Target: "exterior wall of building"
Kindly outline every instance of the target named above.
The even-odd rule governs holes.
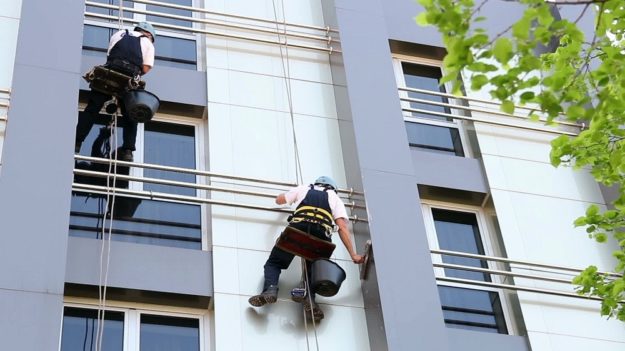
[[[277,46],[208,37],[206,41],[209,143],[211,171],[286,182],[297,182],[293,132],[284,72],[289,71],[295,134],[304,183],[308,184],[321,175],[331,175],[343,189],[347,186],[328,54],[292,48],[283,51],[284,61]],[[347,271],[347,278],[337,296],[317,299],[325,313],[325,319],[316,327],[316,337],[311,323],[305,326],[301,305],[290,300],[290,290],[298,284],[301,270],[298,258],[281,277],[279,298],[276,304],[257,309],[249,306],[247,299],[262,290],[263,267],[277,236],[286,224],[286,214],[214,206],[212,218],[212,242],[214,274],[215,350],[306,350],[308,338],[312,348],[317,340],[321,350],[369,350],[358,271],[337,236],[333,241],[338,245],[333,258]],[[277,20],[310,25],[325,26],[320,2],[312,0],[284,1],[285,16],[283,18],[281,0],[276,2]],[[272,0],[250,1],[208,1],[205,7],[210,10],[275,20]],[[272,199],[230,194],[213,193],[214,199],[276,207]],[[238,186],[242,189],[263,191],[262,187],[251,186]],[[260,38],[276,40],[276,35],[267,35]],[[212,185],[228,185],[214,180]],[[243,34],[229,29],[228,34]]]

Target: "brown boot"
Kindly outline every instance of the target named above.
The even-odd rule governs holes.
[[[278,291],[278,287],[274,285],[270,285],[267,289],[264,290],[261,294],[250,297],[248,300],[251,306],[258,307],[264,306],[266,304],[276,303],[277,299]]]
[[[311,306],[310,300],[308,299],[307,298],[303,304],[303,308],[306,315],[306,317],[309,321],[313,321],[316,323],[320,322],[324,317],[324,313],[317,304],[317,303],[313,301]]]

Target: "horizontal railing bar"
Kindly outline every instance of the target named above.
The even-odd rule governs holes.
[[[498,106],[500,105],[500,103],[490,100],[481,99],[472,97],[468,97],[463,95],[456,95],[447,93],[421,89],[416,88],[402,87],[398,87],[398,90],[410,92],[420,93],[450,98],[455,99],[459,99],[468,101],[477,102]],[[534,108],[525,106],[515,105],[515,109],[535,110]]]
[[[501,275],[524,278],[554,282],[558,283],[571,284],[571,280],[538,276],[534,275],[519,273],[486,268],[476,267],[461,265],[441,263],[433,263],[434,267],[446,268],[466,271],[470,271],[493,274],[496,275]]]
[[[0,93],[9,94],[11,93],[11,90],[6,88],[0,88]]]
[[[8,121],[7,117],[5,116],[0,115],[0,121]]]
[[[445,277],[436,277],[436,280],[446,282],[463,284],[503,289],[545,294],[566,297],[570,297],[598,301],[602,301],[602,299],[597,297],[590,297],[567,292],[547,289],[539,288],[533,288],[521,286],[497,283],[489,282],[484,282],[465,279]]]
[[[561,266],[538,263],[528,261],[516,260],[505,258],[493,256],[474,254],[456,251],[432,249],[429,251],[433,254],[448,255],[462,257],[479,259],[491,261],[502,262],[512,264],[516,264],[536,267],[567,271],[578,273],[582,273],[583,269]],[[619,274],[610,272],[598,272],[599,274],[612,276],[615,277],[623,277]]]
[[[131,0],[133,2],[165,7],[196,12],[214,15],[229,17],[240,19],[250,20],[273,24],[279,24],[307,29],[317,30],[321,31],[330,32],[338,32],[337,30],[326,27],[322,27],[309,25],[275,21],[256,17],[252,17],[213,11],[202,8],[167,3],[155,1],[145,0]]]
[[[114,188],[108,188],[104,186],[98,186],[75,183],[72,183],[72,187],[73,191],[93,192],[103,194],[112,194],[113,192],[119,195],[123,195],[127,194],[139,197],[148,198],[154,200],[170,200],[183,202],[216,205],[267,211],[291,214],[294,211],[284,208],[277,208],[224,201],[212,199],[206,199],[192,196],[169,194],[150,191],[142,191]],[[352,216],[348,218],[356,222],[358,221],[369,222],[365,219],[361,219],[356,216]]]
[[[180,236],[169,234],[162,234],[150,232],[142,232],[134,230],[123,229],[117,228],[111,228],[111,234],[116,235],[132,236],[146,238],[153,238],[167,240],[184,241],[186,242],[201,243],[201,239],[185,236]],[[74,230],[90,232],[96,232],[96,238],[100,239],[101,230],[97,229],[94,229],[94,227],[81,225],[74,225],[70,224],[69,229]]]
[[[75,159],[105,164],[111,163],[116,164],[119,166],[123,166],[143,168],[191,174],[202,176],[237,180],[240,181],[245,181],[269,184],[290,187],[294,187],[298,185],[294,183],[274,181],[265,179],[255,178],[236,176],[218,173],[185,168],[152,164],[133,162],[129,162],[118,160],[117,161],[108,159],[81,155],[75,155]],[[363,193],[354,191],[351,189],[339,189],[338,192],[349,194],[363,195]]]
[[[466,120],[483,123],[502,126],[531,130],[544,132],[558,134],[562,134],[566,135],[575,136],[579,134],[577,133],[541,128],[537,127],[523,126],[507,123],[494,121],[489,120],[471,116],[464,116],[438,112],[421,109],[404,108],[401,110],[408,112],[412,112],[425,114],[449,118],[455,119]]]
[[[412,98],[408,98],[400,97],[400,101],[412,102],[431,105],[451,108],[454,109],[459,109],[472,112],[477,112],[491,114],[506,117],[510,117],[520,119],[527,121],[531,121],[528,117],[508,114],[503,112],[486,110],[472,107],[453,104],[428,100],[424,99]],[[563,121],[554,120],[553,123],[575,127],[582,128],[580,124]],[[547,120],[543,119],[537,120],[543,122],[548,122]]]
[[[9,107],[9,103],[7,102],[0,102],[0,107]]]
[[[245,40],[275,45],[282,45],[296,48],[321,51],[332,53],[340,53],[340,51],[336,50],[331,47],[327,48],[298,44],[289,43],[287,39],[277,41],[250,37],[238,35],[213,32],[199,29],[180,26],[157,23],[152,23],[156,27],[165,28],[179,31],[197,33],[219,37],[223,37],[241,40]],[[110,20],[117,20],[116,16],[103,15],[89,12],[85,12],[85,16]],[[126,22],[138,23],[138,20],[131,19],[127,19]]]
[[[327,43],[330,41],[330,37],[322,37],[310,34],[287,32],[282,32],[267,28],[257,27],[251,27],[243,25],[221,22],[205,19],[176,15],[152,11],[142,10],[132,8],[124,7],[124,11],[173,19],[184,21],[213,25],[237,29],[260,32],[269,34],[287,36],[320,41]],[[85,1],[86,5],[115,10],[119,8],[119,6],[93,2],[91,1]]]
[[[123,180],[136,181],[140,182],[183,187],[204,190],[239,194],[244,195],[257,196],[270,198],[274,198],[279,194],[274,194],[251,191],[233,189],[202,184],[154,178],[146,177],[129,176],[129,175],[118,174],[113,177],[119,180]],[[105,178],[109,177],[109,173],[79,169],[74,169],[75,174]],[[358,205],[352,202],[351,204],[347,204],[348,207],[355,208],[366,209],[366,207]]]
[[[134,223],[155,225],[167,227],[172,227],[190,229],[201,229],[201,224],[191,224],[178,222],[166,221],[150,219],[140,218],[136,218],[126,219],[122,217],[115,216],[115,219],[129,222]],[[74,211],[70,211],[70,216],[80,217],[83,218],[101,220],[102,218],[102,213],[94,213]],[[78,191],[73,193],[79,193]]]

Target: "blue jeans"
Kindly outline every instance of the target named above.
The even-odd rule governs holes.
[[[279,248],[274,246],[264,266],[264,274],[265,282],[264,280],[263,292],[271,285],[278,285],[280,275],[282,270],[289,267],[294,257],[294,255]],[[323,228],[319,225],[303,222],[290,224],[290,226],[303,231],[325,241],[331,241],[331,238],[327,237]],[[311,265],[311,261],[306,261],[308,275],[308,279],[310,282]]]

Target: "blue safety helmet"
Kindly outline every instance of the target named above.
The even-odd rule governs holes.
[[[322,186],[331,188],[335,190],[339,189],[338,188],[337,184],[331,177],[327,176],[321,176],[316,179],[314,184]]]
[[[152,42],[154,42],[156,37],[156,31],[152,25],[150,23],[146,22],[140,22],[135,26],[134,30],[137,30],[150,33],[152,37]]]

